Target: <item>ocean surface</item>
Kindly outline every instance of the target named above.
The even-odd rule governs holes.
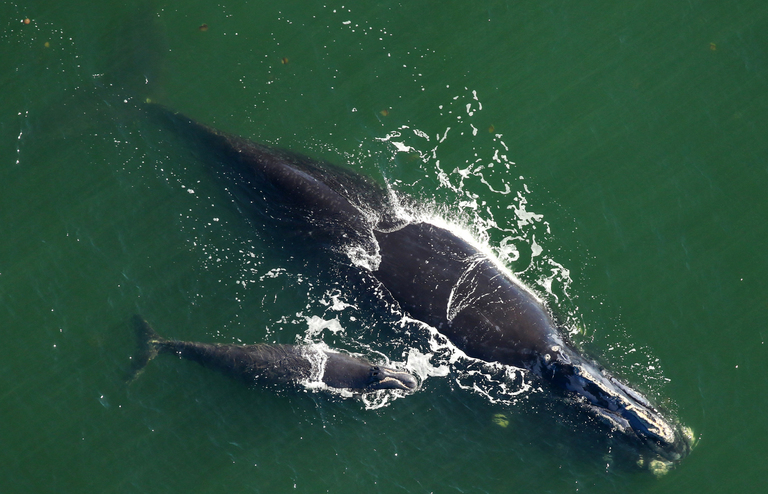
[[[762,493],[768,452],[768,93],[768,9],[764,1],[614,2],[511,1],[371,2],[306,1],[68,2],[43,0],[0,3],[0,327],[0,492],[513,493]],[[267,227],[254,225],[210,173],[198,152],[141,109],[150,100],[217,129],[313,156],[361,173],[420,204],[417,211],[477,239],[546,303],[575,344],[693,429],[698,442],[691,455],[665,472],[652,472],[640,453],[518,368],[500,371],[467,358],[345,274]],[[311,390],[251,388],[193,363],[160,355],[131,383],[125,380],[137,344],[129,318],[138,312],[163,336],[192,341],[247,344],[264,342],[322,344],[417,373],[422,387],[414,394],[381,393],[358,398]]]

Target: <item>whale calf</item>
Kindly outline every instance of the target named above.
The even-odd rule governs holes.
[[[594,414],[628,437],[635,439],[666,460],[678,461],[688,455],[693,445],[692,431],[664,415],[644,396],[580,353],[567,339],[544,304],[497,260],[448,229],[412,215],[399,215],[391,193],[371,180],[347,170],[288,151],[267,146],[213,129],[159,106],[152,105],[148,111],[161,117],[165,125],[195,144],[218,175],[226,178],[228,191],[235,197],[242,212],[250,216],[269,216],[289,225],[287,231],[299,231],[307,238],[330,245],[329,251],[353,253],[347,260],[374,278],[410,316],[434,327],[469,357],[526,369],[553,387],[574,398]]]
[[[201,364],[254,385],[299,385],[306,383],[322,382],[330,388],[349,390],[358,394],[387,389],[414,391],[418,386],[417,381],[411,374],[386,367],[372,364],[366,360],[338,352],[316,348],[305,345],[267,344],[242,345],[228,344],[213,344],[165,339],[157,334],[141,316],[132,317],[140,349],[133,360],[131,380],[159,353],[172,354]]]

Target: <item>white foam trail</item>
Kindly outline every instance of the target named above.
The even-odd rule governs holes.
[[[433,365],[431,360],[434,355],[433,353],[421,353],[417,348],[410,348],[408,352],[407,359],[406,368],[417,376],[421,382],[425,381],[428,377],[444,377],[448,375],[450,371],[450,367],[445,364]]]

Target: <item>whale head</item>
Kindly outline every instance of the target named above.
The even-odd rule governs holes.
[[[379,366],[372,366],[370,370],[368,389],[374,390],[387,389],[397,389],[405,391],[413,391],[417,389],[418,383],[415,377],[408,373],[385,367]]]
[[[589,403],[588,408],[595,414],[626,435],[636,438],[651,451],[667,461],[678,462],[690,453],[694,444],[694,437],[691,429],[667,418],[649,402],[647,398],[603,371],[602,377],[606,380],[598,387],[602,396],[597,400],[598,404]],[[593,396],[597,391],[597,385],[587,385],[588,393]]]
[[[690,428],[685,427],[667,418],[643,395],[617,379],[600,366],[583,358],[575,352],[566,347],[548,367],[553,382],[581,399],[591,412],[628,437],[636,439],[651,451],[667,461],[678,462],[687,456],[692,450],[694,443],[693,433]]]

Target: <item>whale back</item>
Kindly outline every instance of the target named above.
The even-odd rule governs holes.
[[[266,344],[242,345],[213,344],[174,340],[161,340],[153,342],[159,352],[176,355],[181,358],[196,362],[204,366],[242,380],[251,384],[284,384],[295,383],[309,379],[312,371],[312,363],[304,354],[301,347],[290,345],[270,345]]]
[[[374,274],[406,311],[414,317],[435,327],[468,355],[480,359],[531,369],[538,363],[541,355],[551,351],[551,347],[563,344],[552,318],[541,303],[525,288],[507,275],[490,259],[471,245],[446,229],[427,223],[413,223],[392,232],[375,232],[381,254],[381,262]]]

